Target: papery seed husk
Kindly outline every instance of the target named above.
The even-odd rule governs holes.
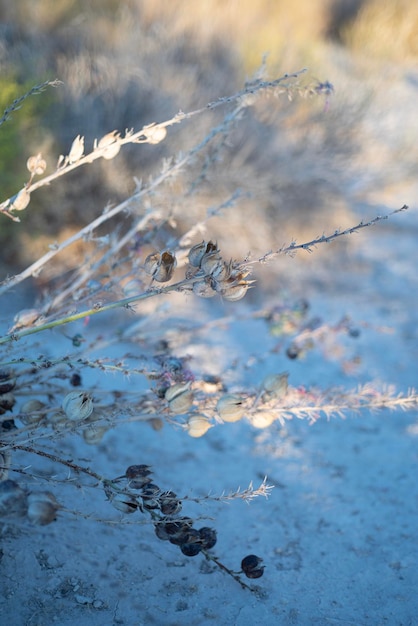
[[[166,390],[164,395],[165,399],[169,402],[178,397],[186,393],[190,390],[190,381],[185,383],[176,383],[172,385]]]
[[[77,162],[83,155],[84,149],[84,137],[79,135],[73,141],[68,157],[68,160],[70,164]]]
[[[46,161],[42,157],[41,153],[39,153],[35,156],[28,157],[27,164],[27,168],[30,173],[34,175],[42,175],[46,168]]]
[[[32,523],[40,525],[47,525],[56,519],[56,513],[61,507],[51,492],[41,492],[39,493],[29,493],[27,501],[28,502],[27,517]]]
[[[212,287],[207,281],[203,279],[193,283],[193,293],[199,297],[206,298],[211,298],[216,295],[216,291]]]
[[[146,273],[152,276],[154,276],[160,265],[161,261],[161,257],[160,253],[156,252],[149,254],[146,258],[144,264],[144,269]]]
[[[277,414],[272,411],[260,411],[251,416],[250,421],[255,428],[262,429],[269,427],[277,418]]]
[[[130,514],[135,512],[138,508],[138,502],[132,497],[126,494],[116,493],[110,499],[112,506],[123,513]]]
[[[27,208],[30,201],[30,193],[26,188],[22,188],[11,200],[10,206],[10,210],[21,211]]]
[[[104,427],[94,426],[93,426],[84,430],[82,434],[85,442],[90,445],[95,445],[101,442],[108,429]]]
[[[109,146],[113,144],[120,137],[120,133],[116,130],[115,130],[108,133],[101,138],[98,143],[98,148],[104,148]]]
[[[220,398],[217,403],[217,410],[221,419],[225,422],[235,422],[240,420],[244,416],[245,410],[243,403],[244,399],[237,394],[226,394]]]
[[[189,418],[187,422],[187,431],[190,437],[198,438],[204,435],[213,425],[209,420],[209,419],[203,416],[198,415],[194,415]]]
[[[62,403],[62,407],[68,419],[74,421],[82,420],[88,418],[93,411],[93,401],[87,392],[81,391],[73,391],[66,395]]]
[[[41,412],[47,405],[41,401],[37,399],[31,399],[24,403],[20,409],[19,420],[26,425],[32,423],[40,421],[46,414]]]
[[[122,146],[118,143],[114,143],[105,149],[102,155],[102,157],[106,160],[110,160],[117,156],[120,151],[121,147]]]
[[[276,398],[282,397],[286,395],[288,387],[288,374],[286,371],[285,373],[275,374],[268,375],[264,380],[263,385],[264,389],[269,392],[273,393]]]
[[[198,268],[203,257],[206,252],[207,244],[206,240],[202,242],[193,246],[189,251],[188,256],[189,262],[193,267]]]
[[[164,140],[167,134],[167,128],[160,126],[151,125],[143,128],[142,134],[146,137],[149,144],[157,144]]]
[[[248,282],[245,281],[233,286],[226,289],[221,290],[221,294],[224,300],[234,302],[239,300],[243,298],[246,294],[248,290],[249,286]]]

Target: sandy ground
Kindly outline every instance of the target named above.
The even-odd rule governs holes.
[[[184,513],[203,518],[201,524],[217,528],[218,542],[214,552],[229,567],[238,571],[242,557],[253,552],[264,559],[265,577],[253,582],[254,592],[240,588],[237,582],[199,555],[191,558],[182,555],[176,546],[156,539],[152,527],[140,513],[124,517],[111,510],[100,489],[60,487],[58,497],[66,508],[92,517],[61,511],[56,522],[44,528],[9,523],[1,527],[0,574],[0,612],[2,624],[39,626],[194,625],[379,625],[409,626],[417,623],[418,491],[417,414],[397,411],[319,420],[314,426],[293,419],[284,429],[277,425],[258,431],[244,421],[211,429],[202,439],[195,440],[168,426],[158,433],[142,424],[128,424],[108,433],[100,445],[93,449],[77,440],[63,442],[62,455],[87,465],[94,456],[94,469],[109,476],[119,475],[133,462],[152,465],[157,485],[191,497],[232,491],[260,483],[265,475],[274,487],[270,499],[258,498],[249,505],[238,500],[228,503],[184,503]],[[346,342],[347,358],[359,362],[356,370],[345,374],[340,360],[326,359],[315,349],[302,360],[291,361],[273,349],[278,340],[269,335],[264,322],[239,321],[197,343],[195,359],[200,353],[213,372],[238,359],[240,381],[250,385],[261,381],[266,373],[288,370],[292,384],[353,387],[373,379],[395,384],[402,393],[416,383],[418,280],[416,270],[417,213],[412,210],[358,237],[352,257],[341,259],[339,268],[311,265],[287,258],[282,261],[294,272],[295,298],[304,293],[311,302],[311,313],[333,323],[347,313],[362,330],[359,338]],[[220,303],[207,314],[221,316],[232,313],[231,305]],[[233,306],[236,313],[248,312],[250,306],[245,300]],[[40,459],[33,459],[33,473],[46,469]],[[104,383],[115,389],[123,383],[115,376]],[[66,479],[66,469],[56,468],[55,480]],[[392,327],[393,333],[378,332],[377,327]],[[58,349],[54,339],[49,350]]]

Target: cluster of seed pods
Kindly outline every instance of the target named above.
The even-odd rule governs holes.
[[[186,279],[190,282],[193,293],[201,298],[210,298],[218,294],[226,301],[237,301],[244,297],[253,281],[247,279],[249,271],[233,261],[226,262],[222,258],[217,244],[211,241],[203,241],[191,248],[188,254],[189,267],[186,273]],[[154,252],[147,256],[144,263],[145,272],[155,281],[163,283],[168,281],[172,278],[174,270],[177,265],[177,261],[173,252],[166,250],[162,252]]]
[[[106,481],[104,488],[107,497],[114,508],[125,514],[131,514],[137,511],[146,512],[151,516],[157,538],[178,546],[184,556],[192,557],[202,553],[241,583],[245,587],[238,577],[243,573],[248,578],[253,579],[261,577],[263,573],[262,559],[254,555],[249,555],[242,559],[240,572],[234,572],[220,563],[218,559],[208,552],[217,544],[217,533],[215,529],[207,526],[195,529],[193,519],[182,515],[182,502],[174,492],[163,490],[153,482],[152,473],[150,466],[143,464],[129,466],[123,476],[118,477],[111,481]],[[124,488],[119,488],[120,483],[124,483]]]

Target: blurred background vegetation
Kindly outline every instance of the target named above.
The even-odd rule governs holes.
[[[75,135],[85,135],[87,148],[105,133],[169,119],[179,110],[187,111],[239,90],[260,66],[265,54],[269,79],[307,67],[309,71],[302,82],[314,86],[329,80],[335,91],[327,103],[327,97],[262,98],[230,136],[220,164],[214,159],[209,177],[194,197],[185,198],[180,185],[169,199],[187,226],[197,219],[197,215],[240,188],[245,192],[238,208],[212,221],[210,235],[232,254],[261,253],[295,238],[316,236],[325,230],[348,226],[361,207],[361,217],[373,217],[386,204],[393,209],[411,201],[409,191],[416,177],[417,147],[416,101],[418,94],[418,4],[407,0],[261,0],[198,0],[192,3],[182,0],[22,0],[0,0],[0,107],[4,108],[33,85],[58,77],[64,85],[27,100],[0,129],[0,176],[2,201],[17,191],[27,179],[26,159],[41,151],[52,172],[60,154],[67,154]],[[159,146],[127,146],[114,161],[99,163],[79,170],[35,194],[19,225],[3,217],[0,221],[2,275],[15,271],[43,254],[52,241],[62,239],[100,213],[106,204],[123,199],[134,190],[133,176],[144,179],[159,172],[161,159],[185,149],[201,140],[220,117],[209,113],[170,130],[168,139]]]

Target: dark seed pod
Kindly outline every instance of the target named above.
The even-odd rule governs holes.
[[[184,517],[175,520],[167,521],[164,526],[165,531],[169,537],[169,541],[175,545],[180,545],[187,542],[190,530],[191,530],[193,522],[190,518]]]
[[[175,493],[171,491],[167,491],[162,493],[159,498],[160,508],[161,512],[165,515],[174,515],[180,512],[182,508],[182,504]]]
[[[140,489],[144,487],[152,482],[150,476],[152,472],[148,465],[140,464],[142,465],[133,465],[128,467],[125,473],[126,478],[129,480],[129,487],[135,489]]]
[[[217,541],[217,535],[216,530],[209,527],[203,527],[198,531],[200,537],[201,545],[202,549],[210,549],[214,547]]]
[[[147,510],[158,509],[160,506],[159,499],[158,497],[161,491],[159,487],[153,483],[149,483],[142,488],[141,493],[144,508],[149,509]]]
[[[180,549],[183,554],[190,557],[195,556],[201,552],[202,548],[202,546],[198,543],[188,543],[180,545]]]
[[[12,393],[8,392],[0,396],[0,415],[5,413],[7,411],[11,411],[16,401],[15,397]]]
[[[15,387],[16,383],[16,378],[14,378],[11,372],[4,370],[0,370],[0,394],[10,393]]]
[[[70,384],[74,387],[76,387],[81,386],[82,382],[82,380],[81,375],[77,373],[73,373],[70,379]]]
[[[185,533],[184,542],[180,543],[180,548],[183,554],[187,556],[194,556],[198,554],[202,549],[201,539],[200,534],[196,529],[191,528]]]
[[[260,566],[263,560],[259,557],[252,554],[247,556],[242,560],[241,564],[241,568],[243,572],[248,578],[252,579],[256,579],[262,577],[264,570],[264,566]]]
[[[158,522],[154,524],[155,533],[157,537],[161,540],[168,540],[171,538],[170,537],[166,530],[164,521],[162,522]]]
[[[300,355],[301,351],[299,347],[294,344],[293,344],[288,347],[286,351],[286,356],[287,354],[288,358],[293,360],[298,358]]]

